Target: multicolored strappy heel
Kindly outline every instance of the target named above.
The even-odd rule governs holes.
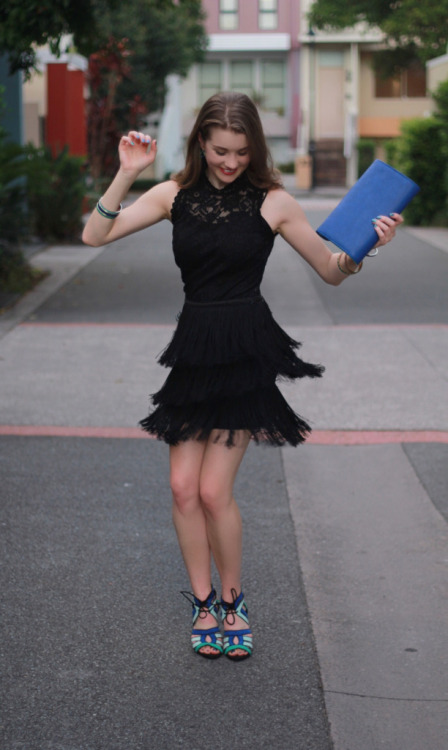
[[[226,630],[224,624],[224,654],[233,661],[239,661],[244,660],[250,657],[252,653],[253,647],[252,633],[250,628],[237,630]],[[248,611],[243,592],[237,596],[236,590],[232,588],[231,593],[234,600],[230,603],[221,600],[220,604],[221,608],[221,616],[224,623],[233,624],[236,622],[235,617],[238,616],[249,625],[248,618]],[[245,654],[239,654],[231,655],[235,652],[240,650],[246,652]]]
[[[191,636],[192,647],[195,652],[207,659],[218,659],[223,653],[223,645],[222,636],[218,624],[220,613],[220,606],[217,597],[216,592],[213,588],[206,600],[202,601],[197,598],[193,593],[181,591],[182,594],[192,605],[193,628]],[[212,614],[217,622],[216,627],[205,629],[199,629],[195,628],[197,621],[205,618],[208,613]],[[214,650],[208,654],[200,650],[207,646]]]

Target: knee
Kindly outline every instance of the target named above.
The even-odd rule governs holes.
[[[196,509],[199,504],[199,497],[198,484],[193,477],[191,477],[182,473],[172,473],[170,477],[170,485],[174,504],[181,513],[187,513],[192,510]]]
[[[217,518],[222,510],[227,507],[232,498],[227,497],[227,493],[223,492],[222,488],[209,481],[207,482],[202,482],[199,489],[200,502],[206,514],[213,518]]]

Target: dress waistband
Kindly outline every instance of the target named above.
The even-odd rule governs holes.
[[[226,306],[248,304],[253,304],[264,300],[261,294],[255,296],[248,297],[242,298],[237,298],[226,300],[215,301],[205,302],[201,302],[185,299],[185,305],[191,306],[206,307],[213,307]]]

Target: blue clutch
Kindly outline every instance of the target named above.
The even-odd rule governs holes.
[[[380,160],[375,160],[345,196],[323,223],[318,227],[317,232],[324,239],[330,241],[350,256],[358,264],[378,241],[378,236],[373,228],[372,219],[380,215],[388,215],[392,213],[401,213],[406,206],[419,191],[419,186],[412,180],[394,168]]]

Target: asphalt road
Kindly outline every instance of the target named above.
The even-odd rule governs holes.
[[[446,598],[448,494],[448,294],[448,254],[405,230],[355,277],[336,289],[324,286],[287,245],[278,239],[262,289],[278,321],[303,342],[303,356],[328,366],[321,384],[308,383],[285,391],[295,408],[310,418],[315,428],[313,441],[299,450],[250,447],[238,477],[236,492],[245,524],[245,585],[256,641],[254,657],[246,663],[207,662],[194,656],[189,647],[189,611],[178,591],[188,586],[171,525],[166,446],[142,436],[135,427],[145,412],[148,395],[165,375],[154,359],[170,336],[184,295],[170,249],[170,226],[166,223],[102,250],[54,247],[38,256],[53,269],[53,277],[0,321],[0,466],[2,481],[2,749],[7,750],[192,750],[210,744],[219,749],[291,747],[301,750],[446,750],[447,729]],[[314,226],[328,213],[330,203],[311,200],[307,211]]]
[[[263,293],[281,324],[305,326],[326,325],[399,325],[448,324],[447,283],[447,254],[404,231],[399,231],[392,246],[381,249],[379,256],[366,260],[363,272],[336,289],[323,283],[282,239],[278,238],[268,264],[263,285]],[[57,294],[52,297],[36,311],[33,319],[42,322],[114,322],[172,324],[182,304],[183,296],[178,270],[174,265],[170,245],[170,223],[164,222],[141,233],[137,237],[119,241],[105,250]],[[308,210],[309,221],[317,228],[327,213],[328,209]]]

